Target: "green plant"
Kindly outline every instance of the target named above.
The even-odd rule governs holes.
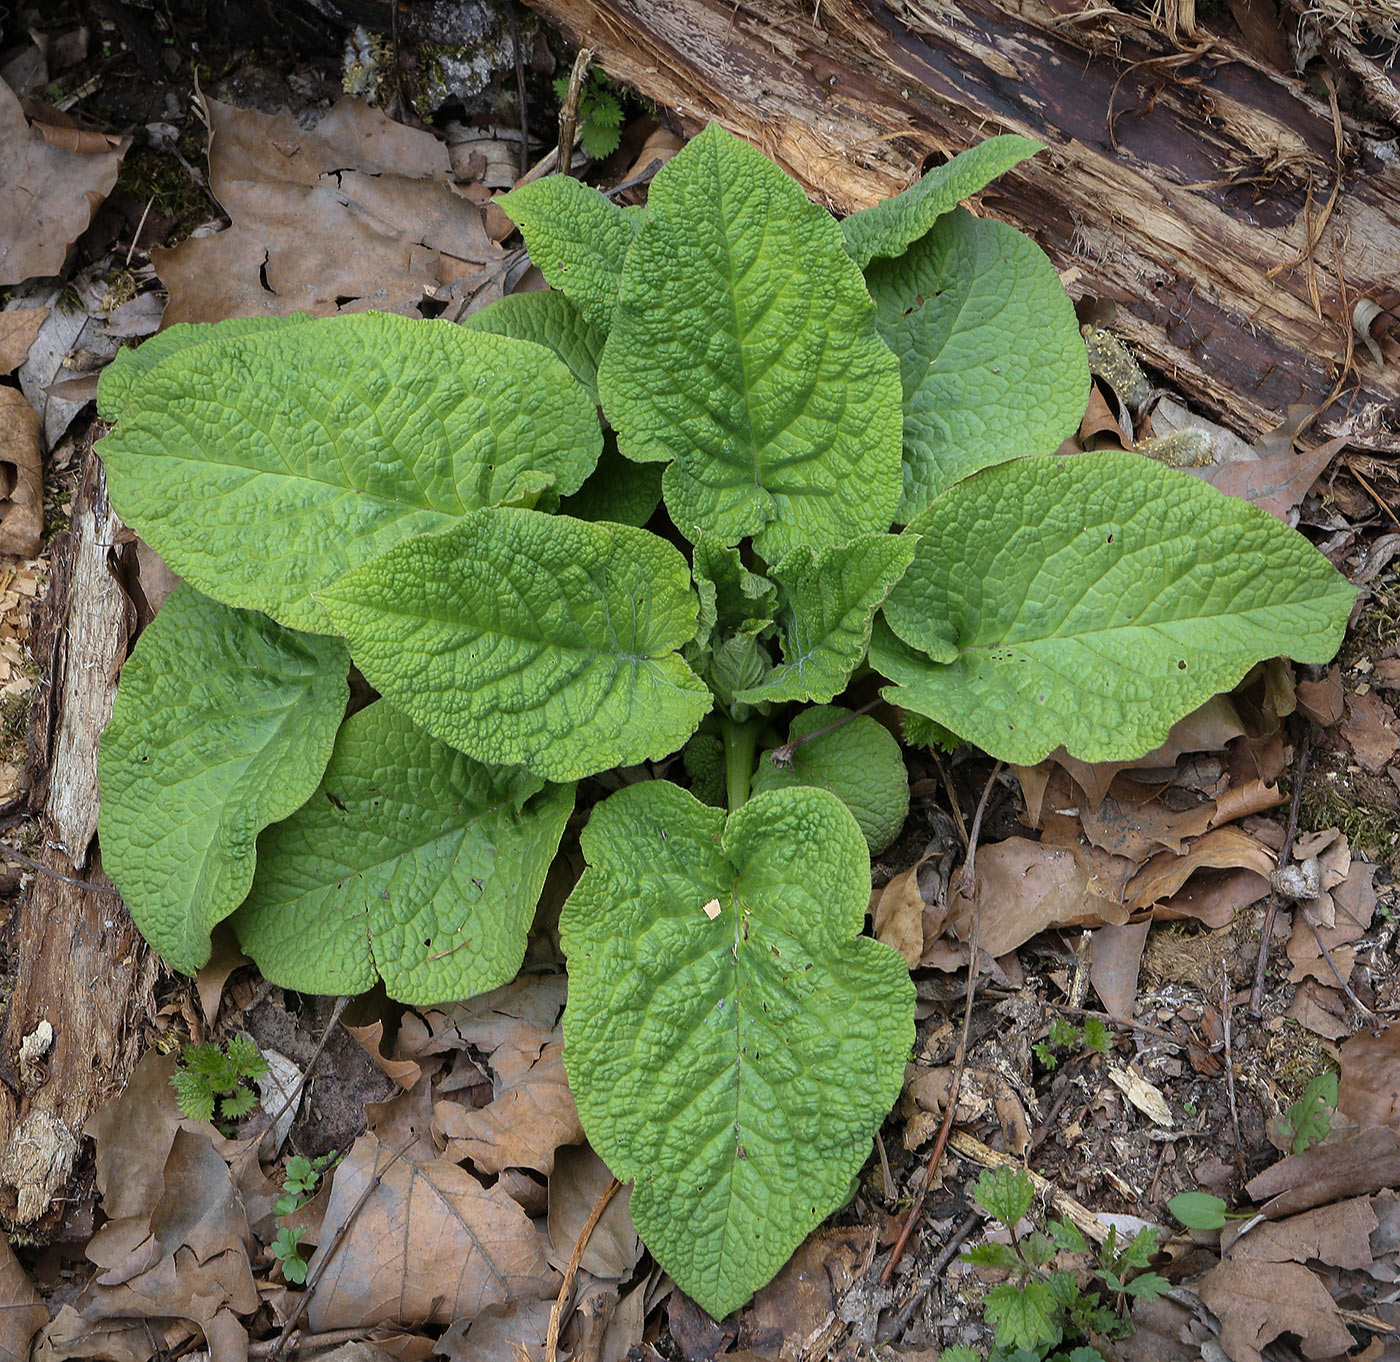
[[[1300,1099],[1288,1108],[1283,1121],[1284,1132],[1292,1154],[1300,1154],[1327,1137],[1338,1102],[1338,1073],[1334,1070],[1326,1070],[1311,1079]]]
[[[619,146],[623,113],[618,89],[605,73],[593,67],[579,92],[578,121],[580,143],[590,158],[600,159],[609,155]],[[562,102],[567,96],[569,77],[561,77],[554,82],[556,97]]]
[[[299,1155],[287,1159],[283,1179],[283,1194],[274,1204],[274,1211],[279,1216],[292,1214],[316,1193],[323,1172],[339,1160],[339,1152],[332,1150],[311,1160]]]
[[[1034,1044],[1031,1048],[1047,1069],[1058,1067],[1059,1057],[1055,1051],[1068,1051],[1081,1044],[1090,1053],[1108,1054],[1112,1047],[1112,1032],[1100,1018],[1090,1017],[1078,1026],[1062,1017],[1056,1017],[1051,1023],[1045,1040]]]
[[[1052,455],[1082,416],[1089,379],[1073,310],[1049,261],[1021,234],[956,207],[1039,144],[999,137],[956,158],[901,195],[838,224],[763,156],[712,126],[661,169],[644,210],[621,208],[573,178],[553,175],[502,198],[554,291],[507,297],[457,326],[386,316],[256,318],[165,330],[104,371],[98,406],[117,427],[102,443],[114,507],[184,578],[128,660],[100,760],[102,856],[144,933],[176,968],[200,967],[224,917],[270,981],[302,990],[350,994],[376,985],[418,1004],[468,996],[510,980],[581,779],[686,751],[705,801],[664,779],[632,779],[593,807],[581,840],[587,867],[560,919],[570,974],[565,1060],[586,1131],[615,1174],[636,1181],[631,1214],[658,1259],[713,1314],[736,1308],[844,1199],[899,1088],[913,1031],[913,990],[900,957],[862,934],[872,845],[891,835],[908,797],[896,765],[874,780],[873,722],[829,706],[867,669],[936,736],[958,735],[1014,762],[1036,762],[1060,742],[1086,760],[1140,756],[1185,712],[1280,648],[1313,662],[1335,652],[1354,593],[1304,539],[1267,514],[1134,454]],[[383,698],[343,722],[350,659]]]
[[[1154,1300],[1170,1287],[1163,1277],[1145,1269],[1156,1247],[1157,1229],[1141,1228],[1127,1245],[1119,1245],[1115,1226],[1095,1250],[1088,1279],[1107,1289],[1110,1299],[1080,1283],[1070,1271],[1054,1266],[1059,1253],[1087,1254],[1088,1247],[1080,1231],[1068,1221],[1049,1221],[1047,1231],[1021,1232],[1020,1225],[1034,1199],[1034,1186],[1022,1169],[1002,1168],[984,1172],[973,1189],[980,1209],[1005,1227],[1010,1243],[987,1242],[960,1254],[961,1261],[1006,1272],[1009,1279],[985,1292],[985,1315],[994,1330],[993,1362],[1014,1358],[1052,1358],[1059,1362],[1102,1362],[1102,1354],[1087,1344],[1097,1336],[1124,1338],[1132,1329],[1123,1312],[1127,1298]],[[969,1349],[944,1351],[940,1362],[966,1362],[978,1356]]]
[[[171,1080],[180,1110],[193,1121],[213,1121],[217,1110],[221,1122],[228,1123],[248,1115],[257,1105],[259,1095],[249,1084],[268,1073],[268,1067],[255,1042],[245,1037],[232,1037],[223,1048],[215,1044],[190,1044],[183,1047],[179,1065]]]
[[[1246,1220],[1252,1218],[1253,1212],[1229,1212],[1225,1201],[1210,1193],[1195,1191],[1178,1194],[1167,1202],[1169,1212],[1188,1229],[1209,1230],[1222,1228],[1232,1219]]]
[[[273,1257],[280,1262],[284,1278],[291,1284],[304,1284],[307,1276],[307,1261],[301,1254],[300,1243],[306,1232],[305,1228],[279,1227],[274,1240],[270,1247]]]

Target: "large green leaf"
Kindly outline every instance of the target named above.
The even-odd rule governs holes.
[[[408,536],[445,527],[483,505],[529,502],[550,484],[565,493],[577,490],[598,459],[602,439],[593,402],[553,354],[519,340],[390,315],[364,314],[284,326],[187,348],[161,361],[133,390],[116,431],[101,442],[114,505],[178,573],[225,604],[261,610],[293,628],[329,631],[310,593]]]
[[[884,726],[868,715],[853,715],[849,709],[820,704],[801,711],[791,722],[787,742],[797,742],[788,761],[778,764],[773,749],[763,752],[750,786],[754,792],[808,785],[832,792],[852,811],[873,856],[885,850],[897,837],[908,814],[910,798],[908,776],[899,744]]]
[[[1355,592],[1302,536],[1257,507],[1217,492],[1197,479],[1134,454],[1104,453],[1023,460],[988,468],[957,484],[935,501],[913,526],[923,534],[910,569],[883,607],[890,629],[875,627],[870,664],[893,682],[885,697],[947,727],[997,757],[1032,765],[1062,742],[1073,756],[1091,761],[1135,759],[1164,741],[1172,723],[1216,693],[1230,689],[1257,660],[1283,653],[1301,662],[1327,662],[1339,647]]]
[[[859,829],[841,801],[821,790],[791,789],[759,794],[728,818],[665,781],[628,786],[595,808],[581,840],[588,867],[560,917],[570,974],[570,1001],[565,1020],[565,1064],[588,1139],[620,1179],[635,1180],[630,1209],[639,1232],[664,1269],[713,1316],[723,1317],[770,1279],[810,1230],[848,1199],[875,1132],[898,1093],[913,1032],[913,990],[904,964],[892,950],[860,934],[869,893],[869,855]]]
[[[825,703],[844,690],[857,666],[864,660],[874,613],[907,568],[915,552],[916,536],[869,535],[820,551],[800,547],[770,571],[774,579],[786,590],[780,619],[784,660],[757,686],[739,691],[735,699],[744,703],[777,702],[805,699]]]
[[[588,322],[606,333],[611,321],[624,261],[643,214],[621,208],[598,191],[568,175],[551,175],[524,185],[494,200],[521,230],[533,262],[553,287],[568,295]]]
[[[325,767],[348,697],[348,657],[341,640],[294,633],[255,613],[225,608],[183,584],[172,593],[122,669],[114,713],[101,742],[98,767],[101,796],[99,830],[104,868],[119,888],[142,935],[176,968],[193,973],[209,957],[211,929],[239,906],[254,876],[256,835],[269,823],[288,816],[311,795]]]
[[[99,415],[109,422],[118,420],[135,385],[158,365],[170,357],[194,346],[302,324],[313,320],[309,314],[294,313],[287,316],[262,316],[226,319],[212,324],[179,323],[154,335],[135,348],[123,348],[102,371],[98,383],[97,406]]]
[[[407,541],[317,595],[371,684],[430,733],[482,762],[523,765],[549,780],[564,781],[671,753],[684,743],[711,705],[709,693],[676,652],[695,632],[696,604],[684,558],[673,546],[644,530],[502,507],[465,516],[452,530]]]
[[[949,485],[979,468],[1021,456],[1051,453],[1078,428],[1087,404],[1089,384],[1086,349],[1072,305],[1051,262],[1033,241],[1010,227],[956,210],[943,216],[902,258],[875,263],[866,274],[879,311],[881,332],[899,358],[904,396],[903,496],[895,520],[906,525]]]
[[[841,225],[847,251],[862,269],[875,257],[896,257],[927,232],[941,216],[1017,164],[1044,149],[1044,144],[1021,136],[1009,134],[993,137],[963,152],[923,176],[919,181],[895,196],[848,216]]]
[[[467,316],[462,325],[469,330],[508,336],[538,344],[552,351],[564,362],[580,385],[597,401],[597,367],[606,336],[604,332],[587,321],[565,294],[554,290],[540,290],[508,295]]]
[[[618,303],[598,374],[603,407],[626,457],[667,463],[663,492],[673,523],[693,542],[702,531],[729,543],[753,535],[756,549],[771,562],[804,543],[821,547],[889,526],[898,500],[899,391],[897,362],[875,332],[873,310],[860,272],[842,249],[839,231],[829,215],[807,201],[800,188],[761,154],[712,124],[659,172],[649,194],[649,216],[627,256]]]
[[[661,503],[661,470],[658,466],[638,464],[623,457],[618,451],[612,432],[605,432],[603,452],[595,469],[578,492],[562,499],[558,512],[584,520],[608,521],[636,526],[645,525]]]
[[[364,993],[382,979],[391,998],[421,1005],[470,997],[509,981],[519,969],[537,900],[573,804],[572,786],[552,786],[515,768],[489,768],[437,741],[381,700],[344,723],[318,792],[291,817],[264,832],[258,843],[259,864],[249,897],[233,919],[241,944],[270,982],[309,993]]]

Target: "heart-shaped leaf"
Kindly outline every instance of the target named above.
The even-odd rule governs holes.
[[[260,866],[247,901],[233,918],[240,942],[270,982],[308,992],[346,994],[366,992],[382,978],[389,996],[415,1005],[467,998],[509,981],[519,969],[539,893],[574,802],[572,786],[551,786],[514,768],[488,768],[432,738],[381,700],[344,723],[318,791],[291,817],[267,830],[259,841]]]
[[[286,817],[309,798],[325,768],[348,697],[348,658],[342,640],[294,633],[255,613],[224,607],[182,584],[171,594],[123,667],[113,715],[101,743],[98,768],[102,799],[99,826],[105,869],[117,885],[142,933],[175,969],[193,973],[209,959],[211,929],[238,907],[254,877],[256,836],[269,823]]]
[[[595,808],[581,843],[589,865],[560,917],[570,973],[570,1000],[565,1022],[565,1064],[589,1141],[619,1178],[635,1181],[630,1210],[643,1241],[682,1288],[718,1319],[738,1306],[773,1276],[809,1231],[846,1200],[878,1126],[898,1093],[913,1032],[913,991],[904,962],[890,949],[860,934],[870,889],[867,844],[847,808],[825,790],[787,789],[759,794],[727,818],[667,781],[628,786]]]

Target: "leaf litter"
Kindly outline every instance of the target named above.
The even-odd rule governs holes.
[[[721,1329],[650,1273],[620,1196],[585,1244],[560,1354],[584,1359],[658,1355],[660,1336],[683,1357],[844,1357],[879,1342],[888,1357],[935,1357],[938,1345],[982,1338],[962,1296],[971,1274],[956,1262],[925,1281],[940,1238],[958,1228],[961,1181],[994,1144],[1029,1159],[1093,1218],[1131,1210],[1169,1228],[1163,1204],[1174,1191],[1205,1184],[1263,1204],[1269,1219],[1232,1240],[1167,1242],[1164,1266],[1186,1300],[1134,1309],[1141,1333],[1199,1345],[1216,1328],[1228,1356],[1255,1359],[1286,1333],[1311,1357],[1350,1353],[1400,1327],[1395,1307],[1365,1282],[1393,1281],[1400,1157],[1395,1031],[1357,1029],[1356,997],[1379,1013],[1394,1007],[1392,823],[1378,835],[1312,818],[1280,867],[1296,712],[1334,735],[1339,785],[1356,769],[1400,783],[1394,707],[1400,648],[1386,640],[1318,677],[1273,664],[1179,723],[1162,749],[1137,762],[1088,764],[1059,755],[1003,778],[970,899],[949,884],[962,852],[941,803],[969,803],[986,767],[965,753],[948,770],[907,749],[917,804],[900,843],[882,857],[871,899],[876,931],[916,969],[922,1029],[896,1129],[835,1226],[813,1234],[775,1281]],[[288,1323],[298,1294],[281,1282],[268,1249],[279,1226],[302,1228],[316,1281],[305,1328],[361,1330],[401,1358],[543,1356],[560,1275],[610,1174],[583,1141],[559,1057],[564,977],[545,972],[454,1007],[362,1016],[356,1038],[395,1087],[385,1101],[360,1100],[366,1130],[295,1213],[274,1217],[280,1165],[258,1161],[259,1129],[234,1139],[181,1117],[168,1084],[175,1058],[150,1052],[125,1092],[90,1123],[104,1226],[83,1245],[67,1298],[35,1292],[11,1253],[6,1260],[6,1349],[19,1357],[40,1324],[35,1359],[106,1356],[137,1361],[192,1345],[232,1360]],[[171,298],[164,322],[310,310],[430,311],[443,296],[492,297],[503,284],[500,223],[464,185],[442,140],[345,100],[314,126],[209,99],[210,185],[232,224],[155,256]],[[3,315],[34,417],[18,416],[0,456],[31,547],[36,461],[83,405],[54,389],[65,361],[97,338],[146,335],[161,311],[154,292],[116,303],[89,289],[77,329],[36,293]],[[1192,471],[1283,516],[1320,527],[1327,513],[1309,491],[1337,451],[1295,452],[1296,414],[1251,450],[1180,407],[1145,413],[1099,395],[1099,428],[1081,428],[1083,448],[1203,432],[1219,461]],[[954,1015],[974,917],[992,975],[977,1006],[955,1103],[963,1162],[942,1171],[915,1254],[882,1295],[866,1277],[895,1239],[900,1201],[953,1094]],[[112,184],[118,144],[53,134],[43,152],[58,228],[24,232],[32,274],[53,274]],[[1340,1071],[1338,1107],[1321,1146],[1276,1160],[1266,1134],[1325,1065]],[[1242,1009],[1263,903],[1286,869],[1310,892],[1285,899],[1276,932],[1271,1011],[1256,1025]],[[247,1010],[251,994],[235,960],[205,998],[228,994],[226,1026]],[[1096,1000],[1118,1024],[1108,1056],[1086,1047],[1084,1027]],[[301,1148],[317,1138],[316,1074],[290,1137]],[[1382,563],[1370,579],[1392,592],[1394,573]]]

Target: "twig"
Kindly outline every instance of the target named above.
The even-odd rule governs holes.
[[[610,199],[615,198],[627,190],[649,182],[656,174],[664,163],[661,158],[657,157],[651,160],[637,175],[603,192],[605,197]]]
[[[282,1330],[268,1356],[274,1362],[286,1348],[296,1326],[308,1307],[313,1294],[328,1265],[333,1259],[343,1243],[358,1214],[389,1171],[420,1138],[416,1136],[392,1155],[382,1169],[376,1168],[367,1185],[336,1232],[325,1254],[308,1280],[295,1309]]]
[[[965,998],[963,1024],[944,1114],[933,1149],[930,1155],[922,1182],[880,1277],[881,1285],[887,1285],[904,1252],[920,1213],[952,1131],[967,1054],[967,1045],[977,973],[978,916],[975,897],[975,856],[983,818],[991,792],[1004,763],[998,758],[978,804],[970,831],[967,857],[960,873],[972,906],[972,919],[969,935],[968,983]]]
[[[974,1209],[968,1213],[955,1229],[925,1275],[919,1279],[911,1296],[879,1332],[877,1342],[887,1342],[900,1336],[942,1273],[957,1254],[965,1241],[972,1232],[985,1218],[982,1212]]]
[[[592,50],[585,47],[579,50],[574,62],[559,117],[559,132],[557,170],[566,175],[570,174],[577,127],[580,94],[592,60]]]
[[[99,896],[117,898],[121,897],[119,890],[98,885],[66,875],[34,859],[7,843],[0,843],[0,853],[5,857],[19,862],[28,868],[76,888],[82,889]]]
[[[1237,1157],[1242,1158],[1242,1139],[1236,1099],[1235,1077],[1232,1053],[1232,1025],[1233,1005],[1231,1000],[1229,978],[1225,967],[1222,963],[1222,1018],[1223,1052],[1226,1074],[1228,1100]]]
[[[510,29],[516,75],[521,137],[519,159],[520,172],[523,177],[529,170],[529,138],[528,109],[524,65],[520,44],[516,9],[514,0],[505,0]]]
[[[966,851],[969,846],[968,831],[950,775],[936,749],[930,747],[929,751],[948,796],[950,811],[957,831]]]
[[[770,759],[776,767],[784,769],[790,766],[797,748],[840,728],[873,709],[881,702],[877,699],[869,702],[857,710],[844,715],[812,732],[804,734],[774,749],[770,755]]]
[[[568,1263],[558,1295],[551,1311],[547,1332],[545,1362],[557,1362],[559,1336],[564,1308],[588,1240],[610,1201],[622,1184],[615,1176],[596,1202],[583,1226]]]
[[[1376,1016],[1357,996],[1338,970],[1329,948],[1323,940],[1317,925],[1308,914],[1304,905],[1300,904],[1298,909],[1311,930],[1320,953],[1325,960],[1339,987],[1357,1010],[1359,1014],[1369,1022],[1373,1023],[1377,1020]]]
[[[371,1328],[358,1327],[335,1330],[319,1334],[300,1335],[288,1342],[284,1351],[293,1352],[319,1348],[329,1348],[343,1343],[372,1339],[375,1331]],[[278,1346],[278,1340],[266,1339],[249,1343],[247,1352],[250,1357],[271,1357]]]
[[[1250,1002],[1251,1015],[1257,1018],[1262,1017],[1264,985],[1273,928],[1278,908],[1278,887],[1271,884],[1261,935]],[[1305,730],[1301,745],[1298,769],[1295,778],[1284,842],[1278,857],[1277,866],[1281,869],[1287,866],[1296,835],[1302,791],[1310,754],[1311,728]]]

